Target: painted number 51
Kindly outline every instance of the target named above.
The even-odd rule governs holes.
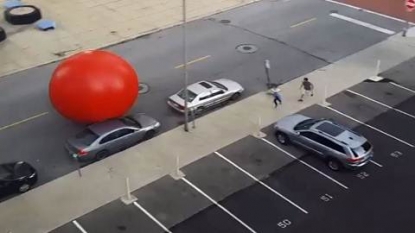
[[[281,228],[285,228],[291,225],[292,224],[291,221],[287,220],[289,219],[285,219],[279,222],[278,223],[277,225]]]

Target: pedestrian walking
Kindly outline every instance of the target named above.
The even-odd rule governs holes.
[[[302,82],[300,87],[301,93],[300,99],[299,100],[300,102],[303,101],[305,95],[313,96],[314,95],[313,91],[314,89],[314,85],[309,81],[307,77],[305,77]]]
[[[271,91],[274,98],[274,100],[273,100],[275,108],[279,107],[278,106],[279,103],[281,106],[282,102],[282,97],[280,93],[280,89],[278,88],[272,88]]]

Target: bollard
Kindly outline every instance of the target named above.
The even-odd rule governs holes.
[[[126,195],[121,198],[121,200],[124,204],[128,205],[136,201],[138,199],[135,196],[131,195],[130,185],[129,181],[129,177],[126,177],[125,181],[126,183]]]
[[[381,61],[379,60],[377,60],[377,63],[375,76],[379,76],[378,75],[380,71],[380,67]]]

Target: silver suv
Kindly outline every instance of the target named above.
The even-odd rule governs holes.
[[[361,167],[368,163],[373,156],[373,148],[366,138],[330,120],[324,119],[315,119],[299,114],[295,114],[283,118],[274,124],[275,134],[278,142],[284,145],[292,143],[297,145],[307,150],[314,152],[322,157],[326,161],[329,168],[336,171],[340,170],[343,167],[352,169]]]

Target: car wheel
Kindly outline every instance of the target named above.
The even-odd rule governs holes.
[[[238,93],[234,93],[231,97],[230,100],[233,101],[237,100],[239,97],[240,99],[241,93],[237,92]]]
[[[156,133],[154,130],[149,130],[151,131],[146,132],[144,136],[144,140],[148,140],[154,137]]]
[[[7,9],[4,13],[5,20],[9,23],[13,25],[24,25],[31,24],[37,21],[42,18],[41,12],[40,9],[32,5],[20,5],[22,6],[17,6]]]
[[[23,184],[19,187],[18,191],[21,193],[27,192],[30,188],[30,185],[28,184]]]
[[[0,27],[0,42],[4,41],[7,37],[6,33],[2,27]]]
[[[285,133],[280,132],[276,132],[275,135],[278,142],[283,145],[288,145],[290,141],[288,137]]]
[[[98,152],[95,157],[96,160],[98,161],[104,159],[109,156],[109,152],[105,150]]]
[[[342,166],[340,162],[336,159],[328,159],[327,162],[328,167],[332,170],[335,171],[337,171],[341,170]]]

